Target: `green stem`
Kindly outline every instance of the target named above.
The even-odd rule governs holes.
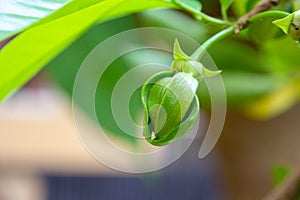
[[[218,25],[229,26],[233,25],[233,23],[228,21],[226,21],[216,18],[210,16],[204,13],[200,12],[196,14],[195,13],[195,17],[197,20],[207,22]]]
[[[251,17],[249,20],[250,23],[253,22],[260,20],[263,18],[273,17],[274,18],[282,18],[288,16],[290,13],[283,11],[274,10],[272,11],[267,11],[259,13]]]
[[[231,26],[221,31],[210,38],[206,41],[193,53],[191,57],[196,60],[200,60],[203,55],[203,54],[210,46],[216,42],[221,40],[230,35],[234,34],[234,33],[236,26],[234,25]],[[256,14],[249,19],[250,24],[251,23],[260,20],[264,18],[272,17],[277,18],[282,18],[288,16],[290,13],[282,11],[267,11]],[[219,19],[216,20],[218,21],[217,23],[220,24],[219,21]],[[223,23],[226,21],[220,20]],[[215,20],[215,25],[216,23],[216,21]]]
[[[174,0],[174,3],[178,5],[180,7],[192,14],[198,20],[202,22],[208,22],[214,24],[226,26],[230,26],[234,23],[226,21],[216,18],[215,18],[204,13],[199,10],[194,9],[190,7],[178,0]]]
[[[231,26],[219,32],[210,38],[206,41],[193,53],[191,57],[194,59],[199,61],[202,57],[205,51],[206,50],[213,44],[216,42],[221,40],[228,36],[233,34],[234,32],[235,27],[233,26]]]
[[[221,11],[222,17],[226,22],[228,20],[227,11],[227,9],[226,8],[222,6]]]

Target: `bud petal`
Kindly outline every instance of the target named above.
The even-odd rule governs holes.
[[[174,141],[185,135],[189,131],[190,131],[196,122],[199,110],[199,102],[196,93],[198,82],[191,74],[163,72],[154,75],[144,84],[142,91],[142,101],[146,114],[144,134],[148,142],[157,146],[165,145]]]
[[[203,80],[205,78],[211,77],[217,75],[221,73],[221,71],[220,70],[216,71],[212,71],[204,67],[200,62],[192,60],[186,61],[188,60],[174,60],[172,67],[173,71],[178,72],[192,73],[193,77],[199,81]]]
[[[206,68],[199,62],[186,55],[182,50],[179,44],[177,39],[175,39],[174,48],[174,54],[173,56],[175,60],[173,61],[172,66],[172,70],[175,72],[181,72],[188,73],[192,74],[193,77],[199,81],[201,81],[203,78],[210,77],[217,75],[221,73],[221,71],[212,71]]]

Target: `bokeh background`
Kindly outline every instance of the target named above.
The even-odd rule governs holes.
[[[82,145],[73,122],[71,99],[73,86],[77,71],[87,54],[100,42],[113,35],[125,30],[145,26],[170,28],[184,33],[201,43],[221,28],[219,27],[200,24],[187,14],[174,10],[156,9],[108,21],[95,26],[59,55],[23,88],[5,102],[0,105],[0,200],[47,200],[142,199],[163,199],[246,200],[261,199],[274,189],[277,178],[287,171],[296,171],[300,163],[300,122],[300,107],[299,103],[300,89],[300,48],[292,41],[271,24],[272,19],[267,19],[256,23],[248,30],[224,40],[211,47],[208,51],[219,68],[223,70],[222,75],[227,92],[228,110],[224,129],[220,139],[213,151],[204,159],[198,159],[198,153],[203,137],[199,135],[185,154],[173,164],[159,171],[143,174],[132,174],[115,171],[105,166],[93,158]],[[96,110],[99,117],[99,122],[89,121],[89,115],[84,106],[85,99],[75,99],[76,104],[82,111],[88,124],[93,128],[99,123],[108,130],[121,145],[134,145],[133,141],[117,127],[112,118],[110,106],[110,98],[115,84],[121,76],[137,64],[153,56],[160,57],[154,52],[150,52],[128,58],[120,58],[109,67],[100,81],[96,96],[97,101]],[[198,91],[202,106],[200,127],[205,130],[209,122],[210,105],[209,96],[203,84]],[[166,36],[155,35],[142,37],[145,43],[153,42],[165,46],[171,46]],[[136,118],[140,110],[139,89],[132,98],[130,107],[132,116]],[[217,16],[218,1],[203,1],[205,12]],[[232,7],[230,17],[239,12],[238,7]],[[170,57],[161,57],[162,62],[172,61]],[[184,48],[189,54],[194,49]],[[248,10],[256,2],[254,1],[248,5]]]

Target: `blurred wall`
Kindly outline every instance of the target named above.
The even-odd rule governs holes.
[[[247,200],[260,199],[273,189],[272,169],[279,165],[285,166],[292,169],[298,169],[300,165],[300,105],[297,105],[287,112],[273,119],[266,121],[255,121],[244,117],[240,114],[234,112],[230,112],[227,117],[225,127],[221,136],[218,146],[224,160],[224,170],[229,189],[234,200]]]

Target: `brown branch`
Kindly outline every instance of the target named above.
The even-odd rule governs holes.
[[[236,29],[235,28],[235,33],[237,33],[243,29],[246,28],[249,22],[249,19],[253,16],[259,13],[270,9],[275,6],[277,6],[280,2],[282,0],[264,0],[264,1],[260,3],[255,7],[247,13],[241,17],[237,20],[237,25],[238,25]]]
[[[298,170],[289,177],[283,184],[279,186],[267,196],[262,200],[293,200],[297,198],[296,194],[297,195],[298,195],[300,191],[300,170]]]

